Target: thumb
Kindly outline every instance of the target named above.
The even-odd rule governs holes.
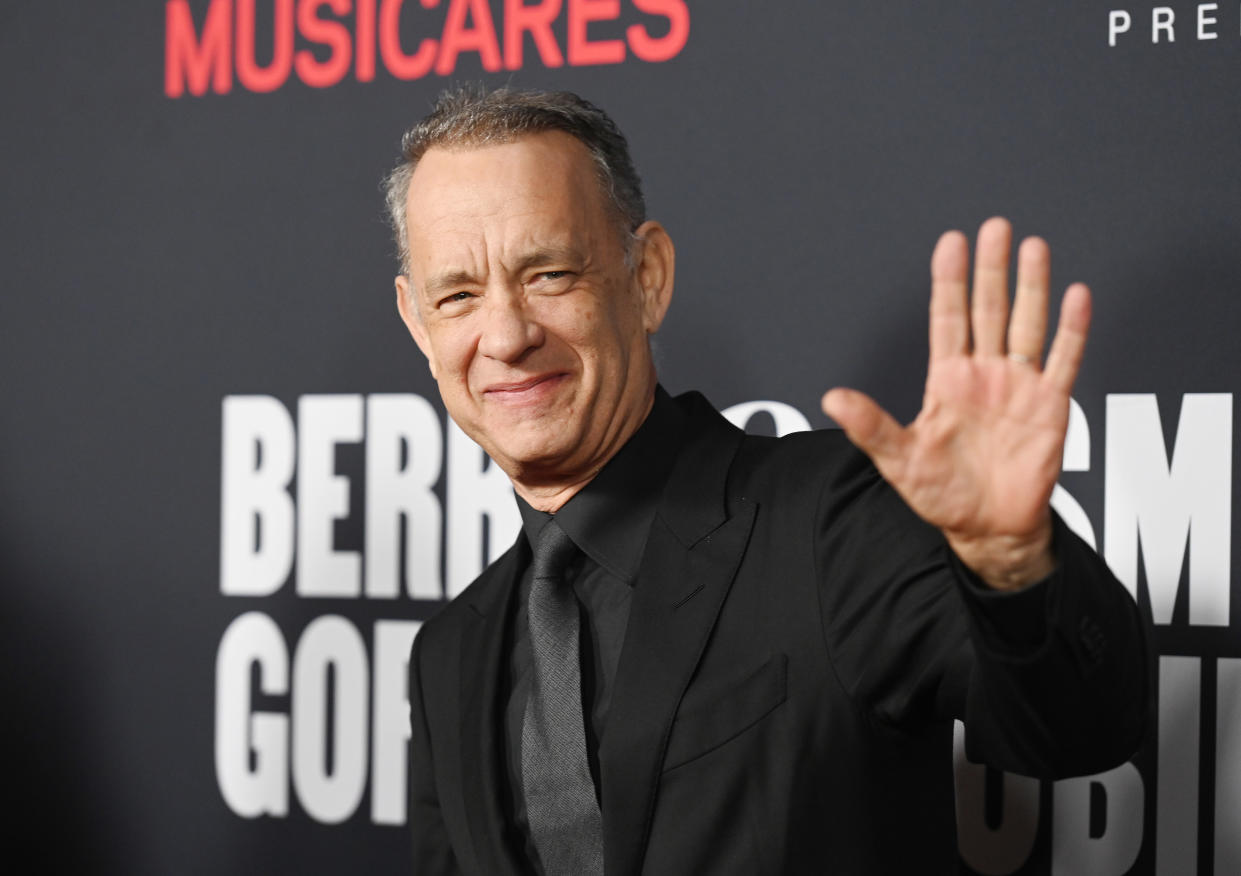
[[[844,388],[833,388],[824,395],[821,404],[823,411],[840,425],[850,440],[871,458],[878,469],[887,476],[901,457],[906,438],[905,431],[894,418],[868,396],[861,392]]]

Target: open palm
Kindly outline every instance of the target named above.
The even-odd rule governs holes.
[[[1059,325],[1044,367],[1039,365],[1046,332],[1050,260],[1048,246],[1039,238],[1026,238],[1019,249],[1016,292],[1010,318],[1007,276],[1012,227],[1001,217],[985,221],[978,234],[972,297],[968,289],[969,257],[967,238],[957,231],[943,234],[933,253],[930,316],[930,359],[922,411],[904,428],[867,396],[853,390],[833,389],[823,398],[824,411],[836,420],[916,513],[942,530],[959,558],[994,588],[1014,588],[1038,579],[1053,570],[1049,499],[1060,470],[1072,386],[1081,363],[1090,319],[1090,291],[1077,283],[1066,291]]]

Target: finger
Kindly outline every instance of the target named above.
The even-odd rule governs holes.
[[[979,231],[976,247],[974,279],[971,314],[975,353],[988,356],[1002,356],[1008,316],[1008,268],[1011,245],[1011,225],[1001,217],[994,217],[984,222]]]
[[[930,358],[934,359],[967,354],[969,346],[969,330],[967,306],[968,240],[960,231],[949,231],[941,236],[934,250],[931,261],[932,289],[930,308]]]
[[[1046,335],[1050,269],[1050,250],[1045,241],[1037,237],[1028,237],[1022,243],[1018,252],[1016,291],[1008,333],[1008,350],[1011,355],[1016,355],[1037,366],[1040,360]]]
[[[903,458],[907,439],[905,430],[873,400],[861,392],[842,388],[835,388],[826,393],[822,400],[822,410],[840,425],[849,439],[870,457],[884,477],[891,479]]]
[[[1069,287],[1063,299],[1058,327],[1050,349],[1043,377],[1065,394],[1069,393],[1079,371],[1085,348],[1091,317],[1091,296],[1087,285],[1078,283]]]

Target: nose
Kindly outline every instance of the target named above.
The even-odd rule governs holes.
[[[517,363],[531,350],[543,343],[543,329],[529,311],[524,297],[519,293],[505,291],[486,295],[485,301],[485,316],[478,348],[480,353],[486,357],[509,363]]]

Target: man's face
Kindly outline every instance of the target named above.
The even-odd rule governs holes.
[[[671,244],[656,222],[638,228],[632,270],[625,262],[625,241],[599,183],[589,151],[572,136],[550,131],[500,145],[458,149],[432,148],[420,160],[411,179],[406,207],[410,261],[409,277],[397,277],[398,300],[404,320],[427,359],[450,415],[513,479],[535,487],[591,478],[639,426],[650,407],[655,379],[648,339],[661,320],[671,292]]]

